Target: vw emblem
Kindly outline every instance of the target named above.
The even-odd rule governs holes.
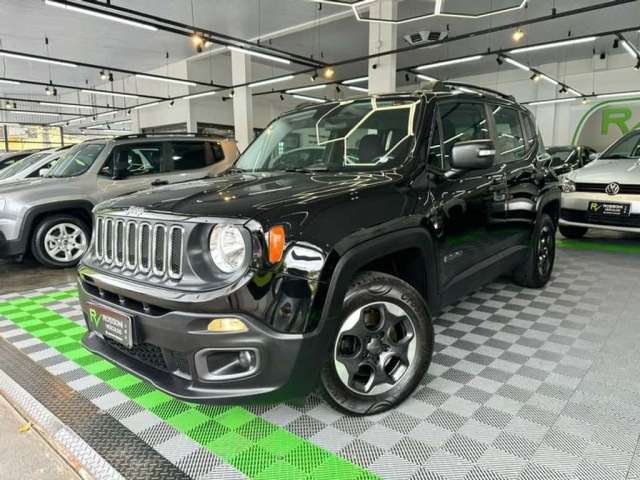
[[[143,216],[145,212],[145,208],[132,206],[128,207],[124,212],[125,217],[126,216],[133,217],[139,217]]]
[[[615,183],[611,183],[606,186],[605,192],[610,195],[617,195],[620,191],[620,186],[619,184],[614,182]]]

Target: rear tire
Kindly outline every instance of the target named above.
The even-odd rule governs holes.
[[[352,415],[366,415],[382,412],[399,404],[411,394],[420,382],[427,370],[433,353],[434,332],[428,309],[422,296],[411,286],[398,278],[380,272],[365,272],[358,275],[351,284],[344,301],[343,319],[331,351],[330,357],[321,372],[322,391],[329,403],[337,409]]]
[[[36,260],[43,265],[49,268],[67,268],[75,266],[88,248],[90,240],[90,230],[85,222],[74,216],[61,214],[62,215],[54,215],[39,222],[36,226],[32,237],[31,250]]]
[[[533,232],[532,242],[526,259],[520,266],[516,268],[513,274],[513,278],[516,283],[521,286],[531,288],[542,288],[550,279],[553,269],[555,261],[555,244],[556,226],[550,216],[543,213]]]
[[[560,233],[565,237],[569,239],[581,239],[587,233],[588,229],[587,227],[563,226],[562,224],[559,228]]]

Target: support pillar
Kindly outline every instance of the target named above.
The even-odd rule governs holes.
[[[234,119],[235,137],[239,151],[242,153],[253,139],[254,132],[253,127],[253,106],[250,88],[245,86],[234,89],[233,106]],[[251,61],[248,55],[235,51],[231,51],[232,84],[243,84],[251,81]]]
[[[376,94],[393,93],[396,89],[396,76],[397,56],[394,54],[376,58],[369,59],[368,74],[369,78],[368,87],[370,94]],[[393,24],[374,22],[370,22],[369,27],[369,54],[374,54],[385,51],[396,49],[397,45],[397,25]],[[378,0],[370,5],[370,16],[374,18],[397,19],[397,0]]]

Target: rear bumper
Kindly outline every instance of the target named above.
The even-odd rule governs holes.
[[[327,347],[315,334],[284,334],[272,330],[258,319],[228,311],[213,312],[209,314],[175,311],[161,312],[154,315],[120,305],[89,291],[90,287],[79,281],[80,302],[89,331],[82,340],[86,348],[171,395],[185,400],[204,403],[271,402],[306,395],[316,384],[321,365],[326,357]],[[132,316],[135,344],[131,350],[103,337],[93,329],[89,320],[87,302],[104,306]],[[235,351],[246,350],[255,352],[257,358],[256,369],[249,375],[234,379],[214,380],[205,378],[210,370],[206,360],[210,351]],[[212,333],[207,331],[207,324],[217,316],[233,316],[241,319],[248,326],[248,331],[241,333]]]

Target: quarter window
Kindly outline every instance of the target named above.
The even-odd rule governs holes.
[[[452,149],[457,143],[466,141],[490,139],[484,105],[480,103],[464,102],[447,102],[440,105],[442,132],[442,141],[444,152],[443,168],[449,168]]]
[[[205,168],[210,162],[207,153],[212,153],[207,151],[205,142],[172,142],[168,170],[171,171],[179,171]]]
[[[496,129],[496,148],[497,152],[500,156],[502,162],[510,162],[522,160],[525,156],[525,145],[518,111],[504,106],[498,106],[493,108],[493,113]]]

